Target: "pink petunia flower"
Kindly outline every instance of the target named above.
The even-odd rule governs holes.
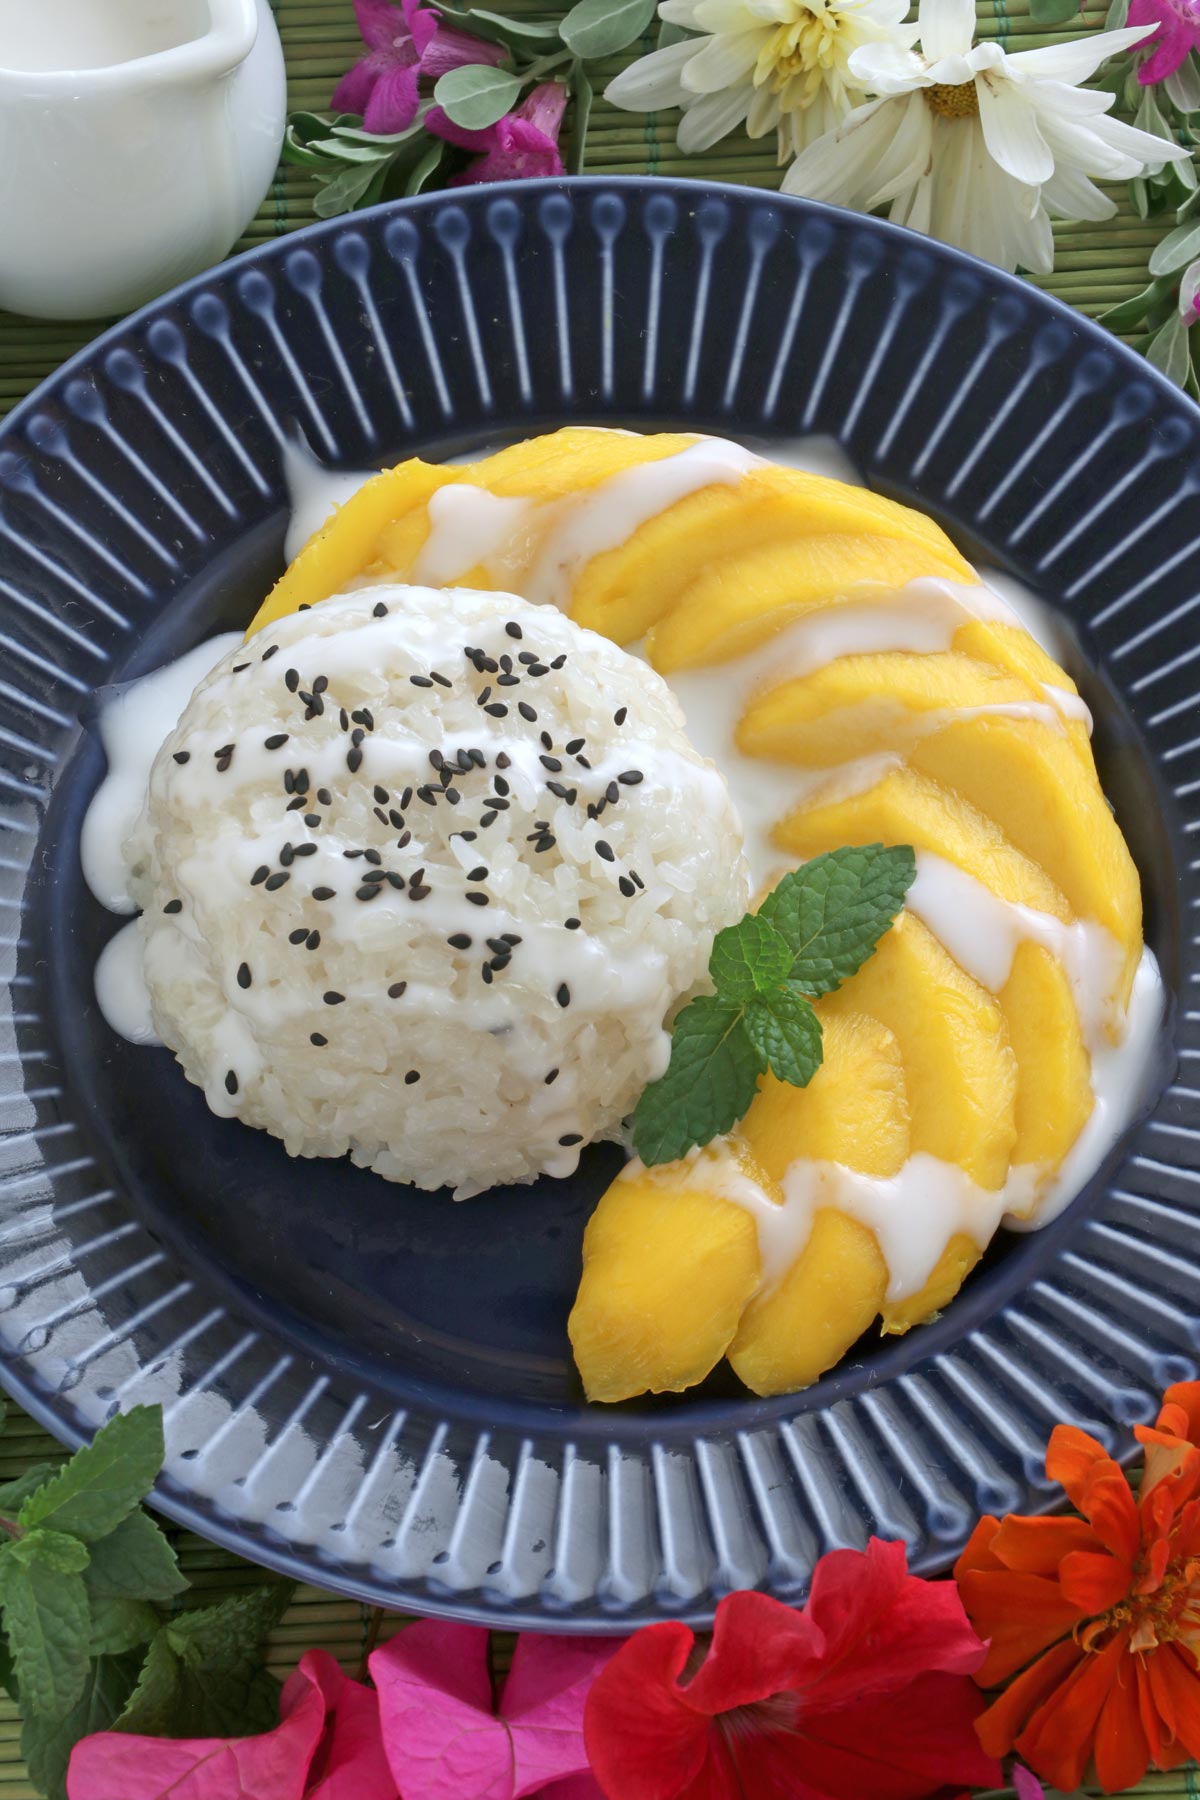
[[[562,83],[551,82],[536,86],[516,109],[488,128],[468,131],[454,124],[440,107],[433,107],[424,120],[427,130],[460,148],[478,153],[476,159],[450,185],[462,185],[527,178],[561,176],[565,170],[557,144],[568,92]]]
[[[1192,48],[1200,46],[1200,3],[1196,0],[1131,0],[1127,21],[1129,26],[1159,24],[1159,30],[1150,41],[1153,52],[1138,69],[1138,84],[1152,85],[1162,82],[1177,71]]]
[[[359,30],[369,53],[341,79],[331,99],[332,111],[360,114],[366,131],[383,135],[405,130],[415,119],[419,104],[419,80],[423,76],[434,82],[449,70],[468,64],[497,64],[505,58],[502,46],[486,43],[445,24],[418,0],[402,0],[399,8],[386,0],[353,0]]]

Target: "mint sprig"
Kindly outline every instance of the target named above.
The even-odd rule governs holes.
[[[708,969],[716,992],[691,1001],[674,1022],[669,1069],[643,1091],[633,1117],[633,1145],[648,1166],[675,1160],[732,1128],[748,1109],[765,1072],[796,1087],[805,1087],[822,1062],[821,1025],[809,998],[836,991],[870,957],[902,907],[917,868],[912,847],[873,845],[839,849],[817,858],[784,877],[759,909],[716,935]]]

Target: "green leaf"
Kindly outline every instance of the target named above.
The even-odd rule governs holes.
[[[450,71],[439,79],[434,90],[434,101],[442,107],[453,123],[466,130],[485,130],[510,111],[520,96],[522,82],[512,74],[488,65],[468,65]]]
[[[1183,224],[1172,231],[1152,250],[1149,261],[1149,271],[1152,276],[1158,277],[1183,269],[1200,255],[1200,222]]]
[[[1030,14],[1036,24],[1047,27],[1061,24],[1080,14],[1079,0],[1030,0]]]
[[[511,49],[533,52],[555,48],[560,43],[558,21],[537,21],[510,17],[479,8],[462,10],[441,0],[433,0],[434,8],[447,22],[485,41],[502,44]]]
[[[586,145],[594,94],[593,86],[581,63],[575,63],[572,73],[570,86],[573,98],[572,129],[565,163],[567,174],[578,174],[583,172],[586,164]]]
[[[1120,332],[1142,321],[1171,291],[1173,284],[1169,281],[1161,280],[1150,285],[1138,294],[1098,315],[1099,320],[1115,332]]]
[[[128,1517],[111,1534],[91,1545],[91,1562],[84,1579],[92,1598],[126,1598],[144,1600],[165,1601],[182,1592],[189,1584],[181,1572],[173,1549],[161,1530],[148,1514],[140,1509]]]
[[[747,914],[741,920],[718,933],[714,941],[709,963],[710,974],[721,999],[740,1002],[780,985],[790,973],[793,956],[792,945],[771,922],[760,914]]]
[[[663,49],[686,40],[694,35],[685,28],[670,21],[663,20],[660,24],[656,42],[656,49]]]
[[[562,20],[559,28],[562,40],[575,55],[585,59],[597,59],[609,56],[629,46],[647,30],[655,14],[656,0],[577,0]]]
[[[789,975],[805,994],[817,995],[834,991],[867,960],[899,911],[916,872],[914,851],[909,846],[889,847],[878,844],[837,850],[819,857],[784,877],[760,908],[759,918],[766,918],[790,944],[794,959]]]
[[[1123,28],[1127,19],[1129,7],[1129,0],[1111,0],[1103,29],[1113,31]]]
[[[87,1547],[76,1538],[53,1530],[35,1529],[13,1542],[8,1552],[15,1561],[31,1565],[39,1563],[65,1574],[81,1573],[90,1561]]]
[[[91,1605],[91,1625],[89,1649],[91,1656],[120,1654],[149,1642],[156,1634],[162,1623],[158,1610],[147,1602],[123,1598],[93,1598]]]
[[[84,1688],[72,1709],[60,1720],[49,1720],[28,1712],[22,1722],[21,1751],[32,1782],[48,1800],[66,1800],[66,1774],[71,1751],[82,1737],[110,1728],[128,1701],[137,1679],[141,1658],[137,1654],[102,1658],[90,1664]]]
[[[17,1517],[26,1530],[45,1523],[86,1541],[107,1536],[149,1491],[162,1465],[164,1446],[161,1407],[141,1406],[118,1416],[100,1430],[91,1444],[78,1450],[56,1475],[24,1502]]]
[[[1177,386],[1184,387],[1190,370],[1190,355],[1187,331],[1177,309],[1153,338],[1146,353],[1148,361]]]
[[[0,1635],[0,1685],[15,1704],[19,1704],[19,1684],[16,1679],[13,1658],[6,1640]]]
[[[443,160],[446,146],[443,140],[434,140],[409,172],[404,187],[404,193],[408,198],[421,192],[432,177],[440,168]]]
[[[361,201],[367,200],[372,186],[383,179],[389,166],[387,161],[382,163],[378,161],[368,166],[356,165],[346,169],[320,189],[313,203],[314,213],[321,218],[330,218],[350,211]]]
[[[62,1465],[57,1463],[40,1463],[32,1467],[16,1480],[0,1485],[0,1516],[14,1518],[24,1501],[56,1474]]]
[[[1136,211],[1143,220],[1148,218],[1150,212],[1148,191],[1146,181],[1141,177],[1135,177],[1130,181],[1129,190]]]
[[[263,1667],[262,1642],[286,1609],[294,1591],[292,1583],[276,1583],[233,1597],[218,1606],[179,1614],[158,1632],[151,1645],[136,1689],[116,1725],[119,1730],[152,1735],[191,1736],[244,1736],[272,1728],[278,1719],[279,1685]]]
[[[821,1024],[811,1004],[793,983],[772,993],[756,997],[746,1005],[745,1028],[771,1072],[778,1079],[798,1087],[806,1086],[821,1064],[823,1055]]]
[[[765,1063],[743,1027],[741,1006],[716,996],[703,996],[691,1002],[680,1014],[673,1029],[670,1062],[666,1074],[643,1091],[634,1114],[633,1136],[637,1152],[648,1166],[676,1159],[695,1145],[704,1144],[731,1127],[743,1115],[752,1100]]]
[[[88,1606],[86,1590],[80,1575],[60,1572],[44,1562],[7,1561],[2,1587],[3,1623],[9,1639],[24,1709],[51,1718],[61,1718],[73,1707],[84,1689],[88,1672]]]

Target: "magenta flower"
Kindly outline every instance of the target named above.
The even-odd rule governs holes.
[[[460,148],[478,153],[477,158],[450,185],[460,185],[562,175],[565,169],[558,148],[558,137],[568,93],[563,83],[551,82],[536,86],[516,109],[486,129],[468,130],[455,125],[440,107],[433,107],[424,120],[427,130]]]
[[[468,64],[498,64],[506,54],[501,46],[486,43],[445,24],[417,0],[402,0],[399,8],[386,0],[353,0],[358,26],[369,53],[338,83],[331,100],[332,111],[361,114],[366,131],[383,135],[405,130],[415,119],[419,104],[419,80],[422,75],[433,81],[450,70]]]
[[[1140,85],[1153,85],[1161,82],[1177,71],[1193,47],[1200,46],[1200,3],[1196,0],[1131,0],[1128,16],[1128,26],[1159,24],[1160,29],[1151,40],[1152,53],[1137,71]]]

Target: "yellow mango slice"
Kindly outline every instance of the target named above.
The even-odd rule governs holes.
[[[899,1045],[893,1033],[872,1018],[850,1014],[825,1021],[823,1064],[805,1089],[792,1088],[768,1076],[738,1129],[763,1172],[778,1180],[799,1157],[834,1162],[882,1176],[896,1175],[909,1153],[908,1107]],[[829,1208],[816,1211],[809,1239],[783,1280],[748,1306],[728,1355],[733,1368],[752,1390],[763,1395],[795,1390],[812,1382],[836,1362],[871,1323],[883,1302],[889,1274],[873,1233],[863,1225]]]
[[[822,1020],[863,1011],[887,1025],[898,1041],[903,1063],[910,1116],[911,1149],[960,1166],[981,1187],[995,1189],[1003,1184],[1015,1138],[1016,1064],[1001,1011],[994,997],[963,972],[917,916],[905,911],[881,940],[877,950],[848,984],[822,1002]]]
[[[1071,1148],[1094,1108],[1094,1097],[1090,1082],[1090,1063],[1069,981],[1061,963],[1043,946],[1027,941],[1018,946],[1007,983],[998,997],[1017,1062],[1016,1135],[1012,1158],[1015,1165],[1040,1165],[1052,1172]]]
[[[810,673],[773,687],[753,699],[735,733],[737,747],[744,753],[816,768],[829,767],[860,756],[911,744],[924,726],[953,709],[1029,704],[1040,697],[1026,683],[996,669],[993,665],[954,653],[885,652],[844,655]]]
[[[999,669],[1027,683],[1039,699],[1046,698],[1045,688],[1055,688],[1068,695],[1078,698],[1078,688],[1070,676],[1021,626],[997,620],[971,620],[959,628],[953,640],[953,648],[969,656],[990,662]],[[1094,770],[1090,738],[1085,721],[1063,716],[1064,729],[1087,767]]]
[[[702,1380],[726,1352],[745,1306],[759,1283],[759,1254],[755,1219],[746,1209],[697,1184],[694,1165],[672,1164],[648,1171],[636,1164],[614,1181],[599,1202],[585,1232],[583,1274],[567,1328],[588,1399],[610,1403],[649,1392],[681,1391]]]
[[[901,768],[859,793],[821,805],[820,796],[791,814],[774,830],[773,841],[801,861],[843,845],[902,842],[938,854],[990,888],[1001,899],[1022,904],[1069,922],[1073,915],[1065,897],[1036,862],[1013,847],[997,824],[959,795],[907,768]]]
[[[975,1240],[965,1233],[957,1233],[950,1240],[926,1283],[919,1292],[904,1300],[885,1305],[882,1310],[881,1330],[886,1334],[902,1334],[939,1312],[954,1298],[966,1277],[981,1257],[982,1250]]]
[[[1130,854],[1097,781],[1082,765],[1063,734],[1037,722],[994,719],[957,720],[917,744],[911,753],[911,766],[959,795],[996,823],[1012,844],[1045,870],[1079,917],[1096,920],[1111,932],[1125,951],[1125,978],[1119,998],[1126,1003],[1142,947],[1140,882]]]

